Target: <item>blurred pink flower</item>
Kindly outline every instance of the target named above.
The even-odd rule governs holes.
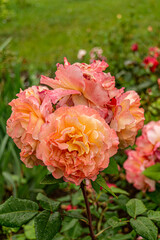
[[[154,122],[156,121],[152,121],[148,123],[148,124],[144,126],[142,130],[142,134],[141,136],[137,138],[136,142],[137,148],[136,148],[138,152],[142,155],[144,155],[152,157],[154,160],[155,161],[160,161],[160,121]]]
[[[102,56],[103,52],[102,48],[98,47],[95,47],[91,49],[90,54],[90,63],[92,63],[96,60],[106,61],[107,60],[105,56],[104,58],[103,54]]]
[[[149,55],[153,56],[154,58],[158,58],[160,55],[160,49],[157,47],[150,47],[149,50]]]
[[[138,51],[138,44],[136,43],[134,44],[132,44],[131,49],[133,52]]]
[[[127,150],[126,152],[128,156],[128,158],[125,162],[123,166],[126,171],[126,178],[129,183],[133,183],[134,187],[138,189],[138,190],[142,190],[144,192],[147,190],[151,191],[149,192],[155,191],[155,181],[150,179],[146,177],[142,174],[143,171],[150,166],[154,165],[156,163],[152,160],[149,160],[147,157],[140,155],[138,151],[131,150]]]
[[[39,135],[40,143],[37,152],[37,157],[43,161],[44,163],[52,173],[55,178],[59,178],[63,177],[65,181],[69,181],[78,185],[85,179],[90,179],[94,181],[99,173],[101,171],[107,167],[109,163],[109,158],[117,152],[118,146],[118,138],[114,130],[110,128],[103,118],[93,109],[80,105],[73,107],[62,107],[57,109],[54,113],[49,115],[47,121],[43,126]]]
[[[118,90],[115,86],[115,78],[108,73],[103,72],[109,65],[104,61],[96,61],[91,64],[79,63],[75,63],[72,65],[68,62],[66,58],[64,60],[64,67],[62,64],[58,64],[57,67],[56,75],[55,79],[50,78],[43,76],[41,78],[41,83],[49,86],[54,89],[59,88],[69,90],[73,90],[77,91],[77,94],[71,95],[61,99],[59,103],[57,104],[57,108],[66,105],[68,106],[83,105],[94,108],[100,113],[103,118],[108,118],[109,114],[107,106],[111,99],[122,94],[123,88]]]
[[[144,65],[145,63],[145,68],[149,68],[151,72],[155,72],[156,69],[159,64],[159,63],[155,57],[153,57],[147,56],[143,61]]]
[[[124,93],[120,96],[116,98],[116,104],[112,106],[113,116],[112,121],[111,119],[110,127],[114,129],[119,137],[120,145],[121,148],[124,148],[130,145],[133,145],[135,141],[135,138],[137,134],[138,130],[142,128],[144,123],[144,112],[143,108],[139,108],[140,104],[140,98],[136,92],[134,91],[129,91],[125,93]]]

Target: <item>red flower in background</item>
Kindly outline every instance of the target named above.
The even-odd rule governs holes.
[[[144,58],[143,63],[144,63],[146,68],[149,68],[151,72],[155,72],[156,69],[159,64],[159,63],[155,57],[146,56],[148,57]]]
[[[66,211],[73,210],[77,209],[77,206],[73,206],[69,204],[68,206],[67,204],[65,209]]]
[[[138,44],[136,43],[134,44],[132,44],[131,49],[133,52],[138,51]]]
[[[149,55],[154,56],[152,57],[158,58],[160,55],[160,49],[157,47],[150,47],[149,50]]]

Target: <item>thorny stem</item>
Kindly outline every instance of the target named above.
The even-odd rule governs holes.
[[[89,224],[90,235],[92,239],[92,240],[96,240],[96,238],[93,231],[92,220],[91,215],[90,208],[86,192],[84,183],[82,181],[81,185],[80,185],[82,190],[86,206],[88,220]]]

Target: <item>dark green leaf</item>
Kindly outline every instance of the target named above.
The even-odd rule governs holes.
[[[145,212],[146,210],[146,208],[142,201],[138,199],[132,199],[128,201],[126,205],[127,211],[130,216],[134,218],[138,215],[139,215]]]
[[[59,207],[60,206],[60,202],[55,201],[51,199],[50,199],[44,195],[40,193],[37,195],[37,199],[40,203],[43,208],[52,212],[56,211]]]
[[[149,210],[147,213],[149,219],[153,220],[154,221],[159,221],[160,223],[160,211],[157,211]]]
[[[50,175],[46,175],[42,180],[40,183],[43,184],[54,184],[63,183],[63,181],[64,183],[63,178],[57,179],[54,178],[52,174],[48,174]]]
[[[151,166],[145,169],[145,171],[143,171],[143,174],[147,177],[156,181],[159,181],[160,179],[160,163],[158,163],[156,164]]]
[[[107,185],[105,180],[100,174],[96,177],[98,178],[94,181],[100,186],[103,187],[104,190],[112,195],[117,198],[117,197],[113,192]]]
[[[100,192],[100,186],[95,182],[91,180],[91,183],[94,190],[98,193]]]
[[[147,194],[151,199],[153,201],[157,204],[160,205],[160,184],[157,183],[156,186],[156,191],[152,192],[147,192]]]
[[[19,227],[26,223],[34,217],[38,212],[38,204],[29,200],[24,200],[16,198],[10,197],[4,204],[0,205],[0,225],[4,226],[13,227]]]
[[[116,159],[111,158],[113,159],[110,159],[109,165],[103,172],[107,174],[118,174],[119,173],[117,164],[115,160]]]
[[[60,231],[61,223],[61,218],[59,212],[51,213],[45,209],[44,211],[38,214],[35,219],[35,228],[36,236],[38,240],[52,240],[55,235]]]
[[[157,240],[158,230],[154,223],[149,219],[146,217],[138,217],[137,219],[133,219],[133,218],[130,219],[130,223],[132,227],[137,233],[137,234],[141,236],[147,240]]]

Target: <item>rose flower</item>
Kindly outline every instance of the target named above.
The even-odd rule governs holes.
[[[114,130],[110,128],[103,118],[101,118],[97,111],[86,106],[79,105],[72,107],[63,107],[59,108],[53,113],[49,115],[46,122],[42,127],[39,136],[40,143],[37,152],[37,157],[42,160],[52,174],[56,179],[63,177],[65,181],[69,181],[78,185],[85,179],[95,180],[100,171],[104,170],[109,165],[109,158],[117,152],[118,146],[118,138]]]
[[[150,122],[142,128],[142,134],[141,136],[137,138],[136,142],[137,148],[136,148],[138,152],[142,155],[145,155],[149,157],[154,159],[156,162],[160,162],[160,121],[154,122],[156,121],[152,121]]]
[[[109,65],[104,61],[96,61],[91,64],[79,63],[75,63],[72,65],[68,62],[66,58],[64,60],[64,67],[62,64],[58,64],[57,67],[56,75],[55,79],[50,78],[43,76],[41,78],[41,84],[45,84],[49,86],[54,89],[60,88],[69,90],[75,90],[79,92],[77,94],[71,95],[61,99],[57,106],[58,107],[66,105],[68,106],[83,105],[94,108],[98,111],[103,118],[108,117],[109,113],[108,114],[107,104],[110,100],[116,96],[118,96],[123,92],[123,88],[119,90],[115,86],[115,78],[108,73],[103,72]]]
[[[155,181],[148,178],[141,173],[146,169],[146,168],[151,166],[154,165],[154,161],[152,160],[150,160],[146,157],[139,154],[138,151],[130,150],[127,151],[128,158],[125,162],[123,166],[126,171],[126,178],[129,183],[133,183],[134,187],[138,189],[138,190],[142,190],[144,192],[147,190],[151,191],[149,192],[155,191]]]
[[[110,124],[110,127],[114,129],[116,132],[119,138],[121,148],[124,148],[130,145],[133,145],[138,131],[140,129],[143,127],[144,119],[144,110],[141,108],[139,108],[140,104],[140,99],[138,95],[135,91],[129,91],[125,93],[115,99],[115,104],[112,105],[113,117]]]
[[[157,67],[159,64],[159,63],[155,57],[153,57],[147,56],[143,61],[144,65],[145,63],[145,68],[149,68],[151,72],[155,72]]]
[[[43,165],[43,161],[36,159],[36,149],[39,142],[38,137],[39,132],[41,127],[44,122],[47,111],[52,112],[52,105],[47,105],[43,108],[41,96],[44,95],[47,90],[47,87],[41,87],[33,86],[24,91],[21,91],[18,95],[17,93],[18,98],[11,101],[9,105],[12,107],[12,113],[10,117],[7,122],[7,132],[9,136],[13,138],[13,140],[17,146],[17,147],[21,149],[20,157],[27,167],[32,167],[35,165]]]

